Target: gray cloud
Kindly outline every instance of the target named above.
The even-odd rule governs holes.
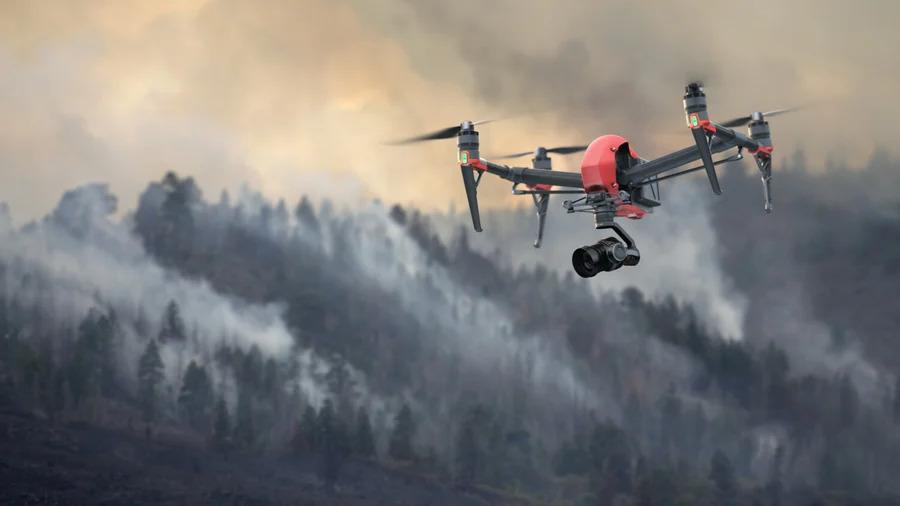
[[[485,152],[588,140],[605,132],[625,134],[645,158],[689,142],[681,128],[680,92],[685,81],[698,77],[707,81],[713,113],[720,117],[812,101],[823,102],[815,109],[779,119],[773,126],[779,153],[803,146],[817,164],[829,154],[852,161],[867,158],[876,144],[893,150],[892,126],[900,111],[900,70],[892,52],[898,41],[892,22],[900,9],[894,3],[776,2],[710,7],[702,2],[568,2],[562,5],[526,5],[519,2],[320,2],[196,0],[171,5],[140,1],[113,6],[97,3],[4,3],[0,35],[0,114],[16,120],[0,126],[0,199],[14,202],[20,220],[42,215],[62,190],[85,180],[108,180],[126,202],[133,202],[142,183],[168,169],[198,175],[207,188],[232,188],[247,180],[271,196],[292,196],[303,190],[298,174],[315,170],[337,171],[354,177],[374,196],[433,208],[463,201],[453,166],[453,145],[448,142],[407,149],[385,148],[382,141],[466,118],[525,114],[485,128]],[[485,206],[508,206],[504,185],[492,183],[484,186]],[[576,170],[577,159],[563,165]]]

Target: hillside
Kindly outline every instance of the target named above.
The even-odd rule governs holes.
[[[857,285],[843,259],[859,241],[844,241],[816,216],[829,215],[869,243],[897,227],[892,213],[842,214],[830,195],[835,173],[812,175],[797,169],[784,172],[783,217],[756,219],[758,182],[735,172],[723,180],[734,197],[688,207],[705,193],[690,186],[673,188],[670,212],[633,226],[649,257],[631,274],[624,269],[593,283],[571,275],[564,255],[585,231],[553,217],[545,251],[530,249],[531,215],[518,211],[489,213],[484,234],[471,236],[461,215],[437,215],[376,203],[350,211],[300,197],[295,205],[268,201],[250,190],[209,201],[195,180],[171,174],[147,186],[136,209],[114,220],[118,200],[101,184],[68,191],[46,219],[22,227],[0,226],[0,328],[3,376],[13,408],[3,417],[15,433],[34,425],[35,441],[9,436],[23,463],[52,460],[58,468],[4,462],[22,493],[36,494],[43,480],[68,488],[56,498],[77,498],[90,483],[111,498],[157,493],[160,500],[215,501],[222,493],[239,502],[279,503],[299,497],[313,504],[347,503],[357,497],[453,503],[493,494],[488,503],[522,496],[538,503],[587,504],[618,500],[649,504],[691,503],[790,504],[819,500],[891,503],[900,456],[900,397],[896,385],[893,311],[853,297],[863,289],[886,301],[897,276],[892,242],[867,256],[866,282]],[[152,483],[144,488],[137,469],[145,464]],[[103,478],[114,467],[131,477]]]

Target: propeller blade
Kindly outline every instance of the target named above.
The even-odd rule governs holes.
[[[752,115],[747,115],[721,122],[720,125],[726,127],[733,127],[748,125],[752,119]],[[792,108],[784,108],[762,113],[764,118],[770,117],[789,112],[796,111],[802,107],[794,107]]]
[[[427,141],[434,140],[449,139],[458,136],[462,128],[462,124],[445,128],[439,130],[409,138],[391,142],[387,144],[394,145],[403,145]],[[472,122],[472,126],[489,123],[497,120],[493,119]]]
[[[571,154],[583,151],[587,149],[589,145],[581,145],[579,146],[571,146],[551,148],[546,150],[547,153]]]
[[[517,153],[516,153],[499,156],[493,157],[491,158],[501,159],[516,158],[528,155],[532,155],[535,151],[525,151]]]
[[[457,125],[457,126],[446,128],[429,133],[405,139],[392,142],[389,144],[398,145],[402,145],[432,140],[449,139],[457,136],[461,130],[461,126]]]
[[[548,154],[560,154],[564,155],[571,154],[583,151],[587,149],[589,145],[581,145],[579,146],[567,146],[550,148],[543,150]],[[516,158],[528,155],[533,155],[535,151],[531,150],[532,151],[525,151],[499,156],[491,157],[497,159]]]
[[[728,127],[735,127],[745,125],[749,123],[751,119],[750,115],[740,117],[731,119],[720,123],[721,126]]]
[[[796,111],[803,107],[793,107],[789,108],[779,109],[763,113],[764,117],[770,117],[782,114],[784,113]]]

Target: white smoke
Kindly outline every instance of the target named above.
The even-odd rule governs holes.
[[[622,372],[612,372],[601,366],[609,360],[599,356],[597,362],[576,359],[568,346],[564,330],[548,330],[538,334],[523,334],[516,331],[512,317],[502,305],[459,281],[448,269],[433,260],[402,226],[389,217],[387,209],[377,202],[339,223],[352,229],[339,232],[329,229],[337,225],[327,220],[320,236],[332,239],[344,233],[354,238],[351,247],[342,249],[341,254],[360,267],[364,277],[359,283],[374,282],[398,298],[407,314],[418,321],[424,330],[420,338],[430,359],[420,361],[428,369],[419,372],[406,397],[433,423],[423,424],[423,439],[451,445],[444,434],[453,429],[460,407],[482,401],[500,407],[505,413],[513,413],[535,433],[541,434],[545,442],[555,445],[590,414],[599,418],[619,419],[622,410],[619,386],[607,380],[616,374],[637,387],[646,399],[657,398],[669,384],[687,385],[697,366],[690,357],[650,336],[643,335],[621,315],[602,315],[605,349],[616,356]],[[618,305],[612,295],[597,303],[598,308],[613,308]],[[334,251],[336,246],[325,244],[324,249]],[[445,392],[435,399],[434,392]]]
[[[295,350],[292,336],[282,318],[283,307],[276,304],[249,304],[219,294],[204,281],[189,279],[161,267],[146,253],[127,222],[113,222],[108,217],[115,209],[116,200],[103,184],[83,186],[67,193],[53,213],[39,223],[31,224],[18,231],[9,226],[0,227],[0,260],[6,267],[4,292],[7,300],[15,299],[25,307],[39,307],[42,314],[51,315],[62,331],[53,333],[51,339],[72,340],[74,332],[63,330],[74,328],[91,308],[112,309],[123,324],[123,368],[133,371],[148,336],[139,334],[140,320],[147,320],[149,337],[156,336],[165,306],[172,300],[179,304],[188,332],[186,343],[166,345],[162,350],[167,376],[175,385],[184,367],[192,358],[209,365],[217,348],[226,345],[246,350],[256,345],[264,356],[299,363],[300,376],[295,380],[307,399],[317,403],[327,396],[319,378],[329,363],[309,350]]]

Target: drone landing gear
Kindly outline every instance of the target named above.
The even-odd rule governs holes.
[[[582,247],[575,250],[572,256],[572,262],[574,269],[579,276],[586,278],[592,277],[601,272],[607,272],[615,270],[625,265],[631,266],[639,264],[640,258],[640,253],[631,237],[615,222],[597,222],[595,229],[611,229],[618,234],[624,243],[615,237],[608,237],[592,245]]]

